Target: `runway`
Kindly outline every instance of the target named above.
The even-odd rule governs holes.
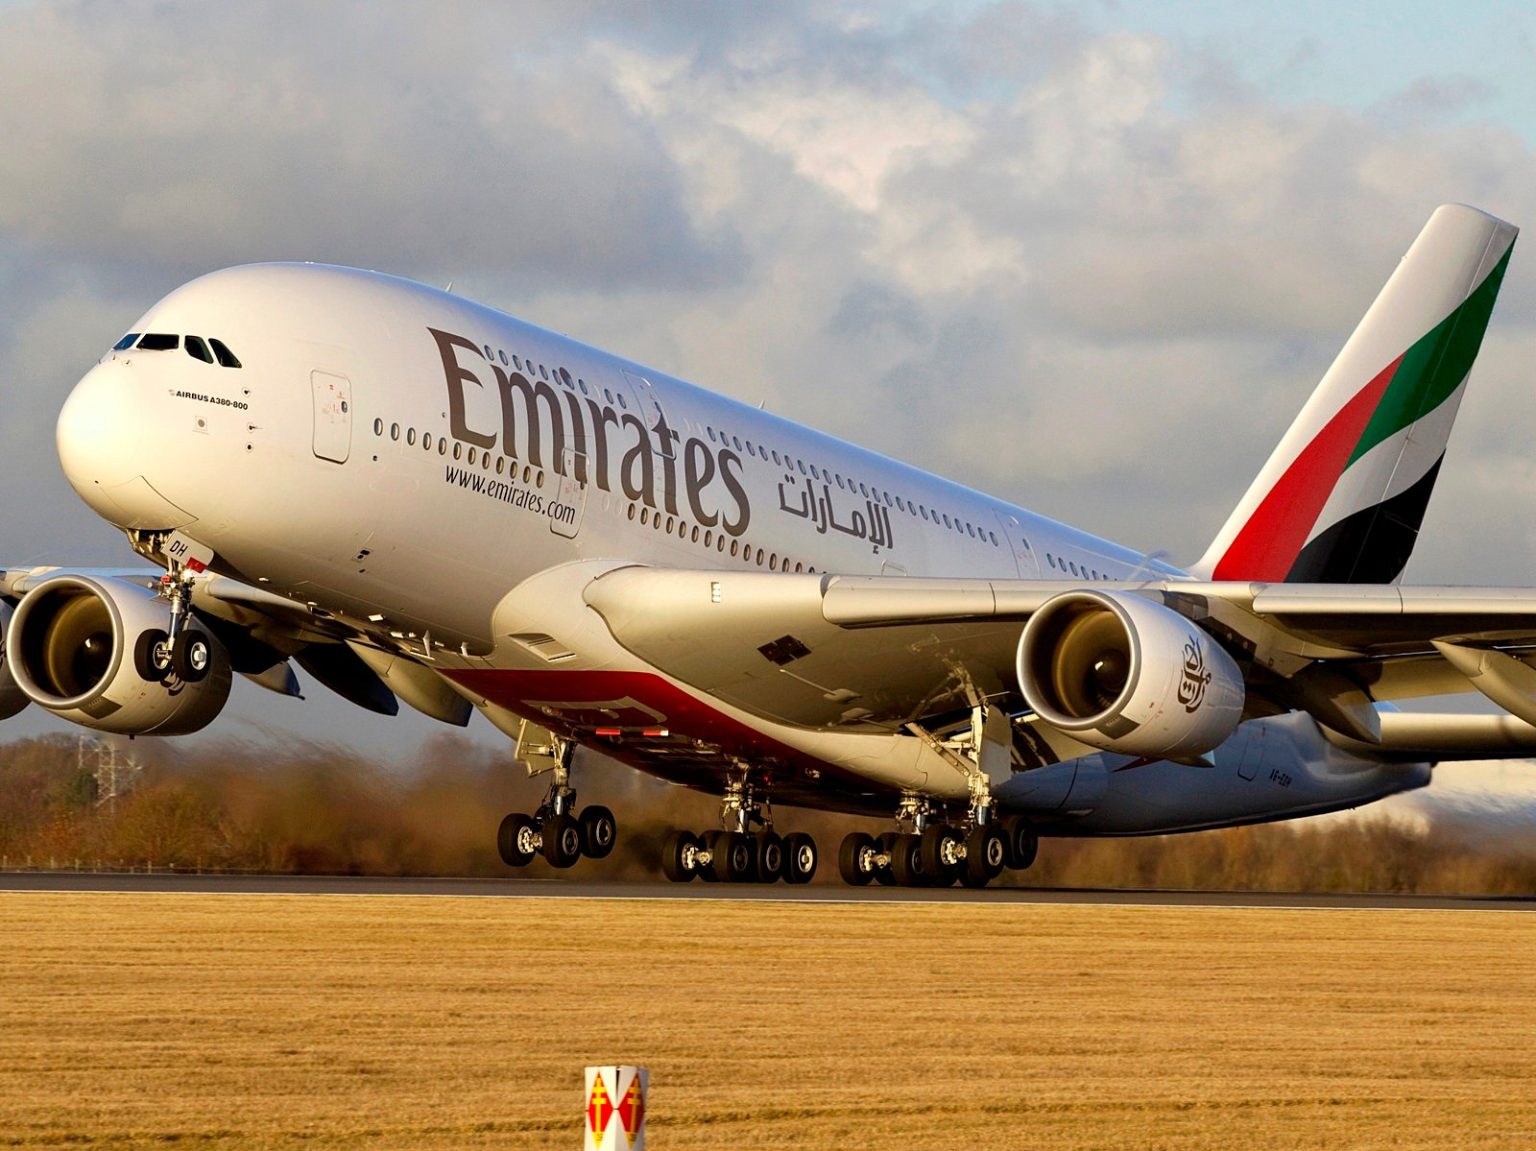
[[[579,880],[202,874],[196,873],[0,872],[0,892],[92,892],[346,896],[423,896],[446,897],[873,903],[1064,904],[1068,905],[1373,910],[1463,910],[1536,912],[1536,897],[1164,890],[1020,888],[918,889],[873,886],[866,888],[816,884],[805,886],[593,882]]]

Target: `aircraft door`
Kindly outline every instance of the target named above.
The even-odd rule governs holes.
[[[568,538],[575,538],[581,526],[588,487],[577,478],[574,452],[568,447],[562,450],[562,466],[557,475],[558,484],[554,501],[547,512],[552,533]]]
[[[311,372],[314,423],[313,438],[313,452],[319,458],[343,464],[350,455],[352,401],[350,381],[345,377],[329,372],[316,370]]]
[[[1250,781],[1254,780],[1264,757],[1264,737],[1267,725],[1261,721],[1245,724],[1238,730],[1245,737],[1237,769],[1238,774],[1243,780]]]
[[[1041,574],[1037,559],[1023,531],[1023,527],[1018,518],[1010,514],[999,512],[997,516],[1014,557],[1018,576],[1024,579],[1038,579]]]

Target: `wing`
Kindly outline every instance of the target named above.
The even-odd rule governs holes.
[[[1383,730],[1378,702],[1478,690],[1523,722],[1496,726],[1460,723],[1457,738],[1430,740],[1438,759],[1529,752],[1536,744],[1536,590],[1162,581],[1132,584],[729,573],[628,567],[593,580],[585,596],[623,646],[661,670],[713,696],[771,720],[816,728],[857,726],[895,731],[915,723],[928,726],[968,707],[978,695],[1017,710],[1025,707],[1017,663],[1023,626],[1047,604],[1087,592],[1148,601],[1198,626],[1226,651],[1242,671],[1249,717],[1300,708],[1354,744],[1389,750],[1400,733],[1405,747],[1425,744],[1424,731],[1391,719]],[[1041,739],[1067,753],[1073,737],[1036,722]]]

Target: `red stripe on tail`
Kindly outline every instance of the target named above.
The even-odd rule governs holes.
[[[1212,579],[1284,582],[1403,358],[1399,356],[1346,403],[1297,457],[1256,508],[1213,569]]]

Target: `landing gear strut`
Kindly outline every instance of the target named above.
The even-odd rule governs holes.
[[[609,809],[600,805],[585,806],[578,815],[575,808],[576,792],[570,785],[570,767],[575,745],[543,729],[525,724],[517,755],[530,763],[530,771],[553,771],[553,779],[543,802],[534,814],[512,813],[504,818],[496,836],[500,856],[509,867],[522,867],[532,862],[536,855],[542,855],[552,866],[564,869],[572,866],[582,857],[602,859],[612,852],[617,836],[616,820]]]
[[[177,552],[175,537],[153,544],[159,553],[170,557],[165,560],[166,572],[160,579],[159,595],[168,601],[169,611],[166,630],[151,629],[141,633],[135,643],[133,654],[135,671],[147,682],[164,682],[174,675],[186,684],[199,682],[208,676],[213,658],[211,641],[205,633],[186,626],[191,617],[190,603],[193,569],[186,566],[175,556],[188,554],[185,542]]]
[[[663,843],[662,871],[671,882],[687,882],[697,877],[706,882],[748,882],[771,883],[781,879],[790,884],[807,884],[815,874],[820,854],[811,835],[796,832],[782,838],[774,831],[771,806],[767,798],[758,796],[747,781],[747,772],[744,768],[740,778],[729,783],[722,799],[721,829],[697,834],[682,829],[671,832]]]

